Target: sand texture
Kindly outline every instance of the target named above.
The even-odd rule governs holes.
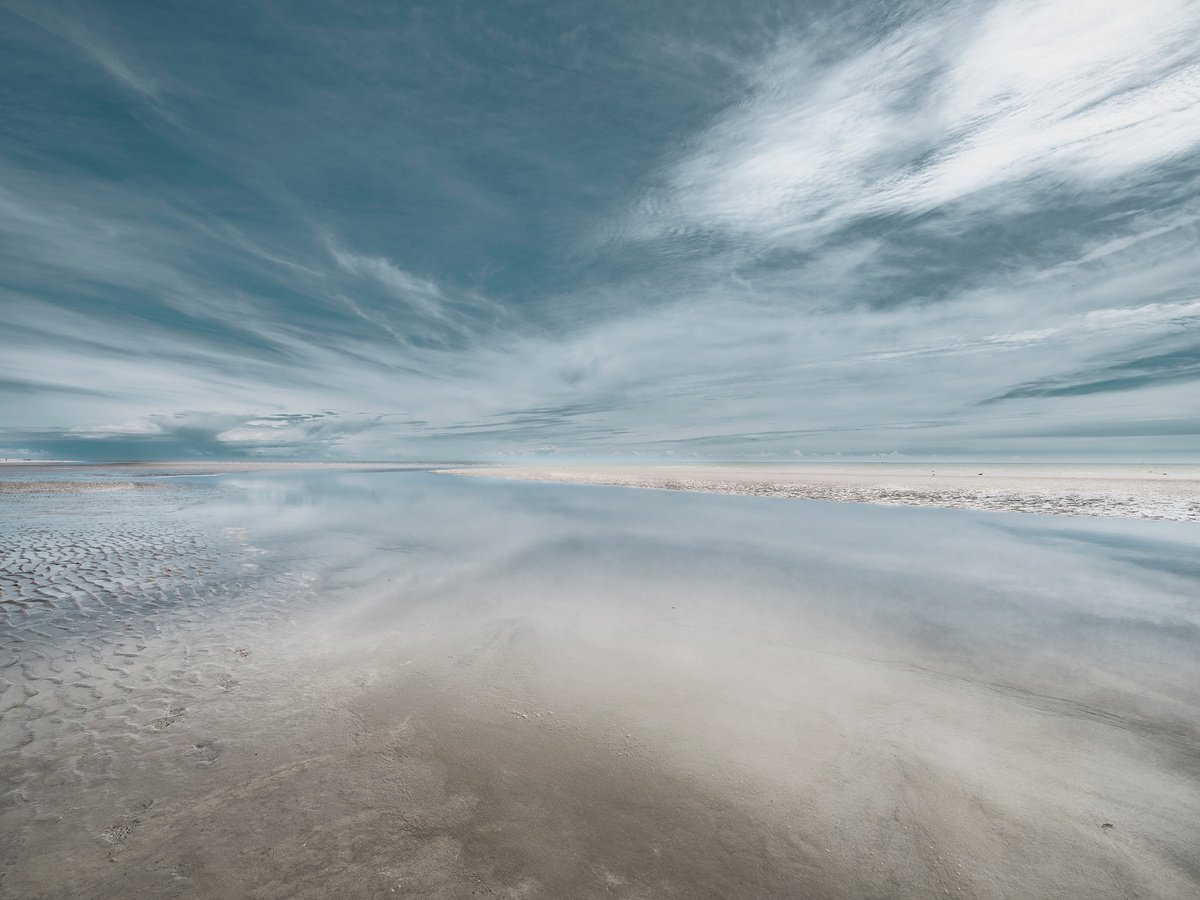
[[[171,480],[171,490],[7,494],[0,503],[0,896],[17,898],[232,897],[638,898],[925,897],[1187,898],[1200,891],[1200,534],[1189,525],[828,504],[766,503],[747,497],[589,489],[391,471],[260,470]],[[81,482],[111,477],[95,470],[76,473]]]
[[[154,489],[161,486],[148,482],[118,481],[114,480],[106,481],[58,480],[57,481],[35,480],[16,481],[12,480],[0,480],[0,494],[7,493],[79,493],[100,491],[137,490]]]
[[[743,464],[705,465],[642,464],[488,466],[439,470],[449,474],[582,484],[592,484],[786,498],[1067,515],[1200,522],[1200,466],[1087,466],[854,464],[836,465],[800,464],[787,465]]]

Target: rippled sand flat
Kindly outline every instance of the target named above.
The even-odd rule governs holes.
[[[8,494],[0,513],[0,897],[1013,897],[1192,897],[1200,888],[1200,686],[1200,535],[1189,525],[828,504],[768,504],[754,498],[453,479],[418,472],[256,471],[171,479],[171,490]]]
[[[543,464],[440,470],[448,474],[581,484],[595,484],[785,498],[1064,515],[1200,522],[1200,466],[1058,466],[954,464],[932,465],[897,464],[691,465],[644,464],[568,465]]]
[[[82,493],[102,491],[155,489],[161,486],[152,483],[124,481],[81,481],[75,480],[41,481],[32,480],[22,481],[8,481],[0,480],[0,493]]]

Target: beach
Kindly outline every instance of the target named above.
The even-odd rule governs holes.
[[[550,897],[1191,897],[1200,889],[1200,781],[1200,533],[1183,523],[827,502],[774,502],[759,497],[451,477],[415,470],[187,466],[61,468],[0,477],[63,486],[9,491],[0,498],[0,897]]]
[[[654,464],[528,464],[442,469],[446,474],[581,484],[593,484],[784,498],[1035,513],[1200,522],[1200,465],[1100,465],[936,463]]]
[[[1,0],[0,274],[0,900],[1200,900],[1200,0],[906,0],[902,2],[370,2]]]

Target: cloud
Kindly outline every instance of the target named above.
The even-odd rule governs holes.
[[[1116,0],[1106,3],[1005,0],[994,4],[926,5],[886,31],[833,35],[837,55],[830,59],[828,33],[784,36],[756,73],[748,99],[727,110],[665,174],[665,184],[650,195],[625,224],[630,237],[647,238],[713,231],[752,241],[812,243],[851,223],[887,215],[917,216],[961,202],[998,210],[1023,200],[995,193],[997,189],[1112,190],[1117,179],[1144,178],[1153,166],[1180,160],[1200,146],[1200,116],[1196,115],[1200,68],[1193,49],[1200,40],[1200,9],[1186,0]]]
[[[57,8],[50,2],[17,2],[6,0],[5,9],[32,22],[54,35],[73,44],[90,60],[120,84],[136,93],[153,100],[160,99],[160,86],[157,80],[139,67],[132,65],[127,57],[118,51],[80,18],[77,12]]]
[[[394,299],[413,308],[419,314],[441,320],[447,317],[447,299],[437,284],[430,280],[417,277],[402,269],[386,258],[357,255],[330,244],[330,252],[340,268],[346,272],[373,280],[383,287]]]
[[[647,7],[627,16],[465,4],[415,15],[401,7],[367,17],[339,8],[320,29],[287,8],[216,0],[216,7],[175,7],[142,17],[120,7],[21,6],[38,23],[0,34],[0,71],[25,91],[0,142],[0,417],[0,443],[69,456],[290,455],[430,458],[535,454],[773,456],[1065,452],[1190,454],[1200,273],[1200,96],[1195,89],[1200,10],[1182,0],[1115,0],[1101,4],[1020,0],[757,8]]]
[[[376,416],[345,416],[332,412],[270,414],[220,414],[200,411],[150,415],[122,423],[81,428],[50,428],[24,431],[24,436],[44,451],[72,458],[143,459],[208,457],[221,459],[236,458],[262,458],[273,459],[337,454],[341,450],[353,450],[356,437],[382,426],[383,418]]]
[[[1033,397],[1064,397],[1132,390],[1152,385],[1200,381],[1200,344],[1182,349],[1116,362],[1111,362],[1065,376],[1056,376],[1017,386],[986,402]]]

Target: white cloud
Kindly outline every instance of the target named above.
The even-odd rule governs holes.
[[[447,298],[441,289],[434,281],[411,274],[386,258],[361,255],[345,250],[330,241],[326,243],[332,257],[343,271],[373,280],[383,287],[393,298],[429,316],[440,319],[447,318]],[[363,315],[361,309],[355,308],[356,314]]]
[[[951,6],[911,21],[829,63],[821,52],[826,36],[784,39],[760,68],[749,99],[724,113],[668,171],[666,187],[650,196],[627,224],[631,235],[650,237],[681,231],[716,231],[765,240],[798,240],[863,217],[885,213],[916,214],[979,195],[987,189],[1039,179],[1096,188],[1200,147],[1200,4],[1182,0],[1004,0],[985,7]]]

